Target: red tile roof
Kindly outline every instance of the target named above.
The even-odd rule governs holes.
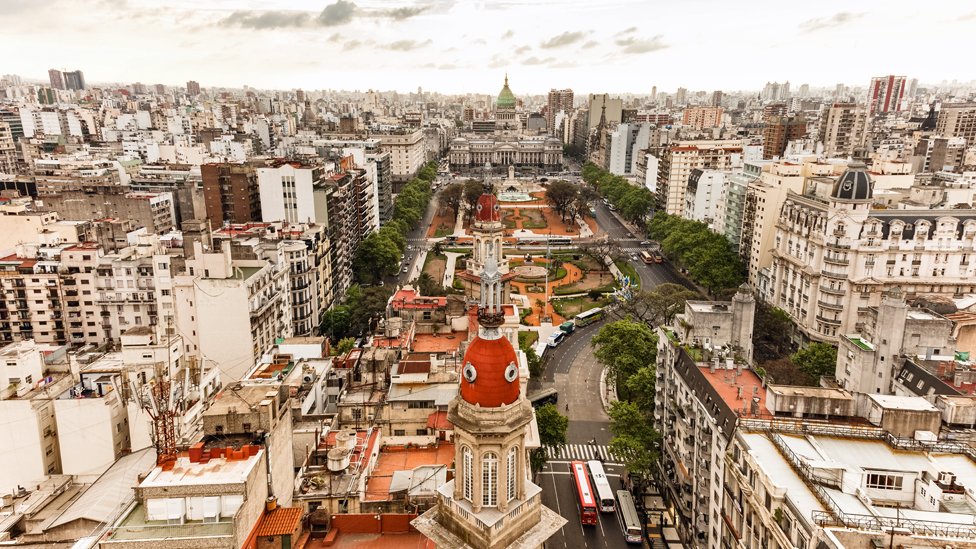
[[[416,290],[412,290],[400,289],[393,297],[391,301],[391,305],[395,310],[404,309],[432,309],[446,307],[447,301],[447,297],[438,297],[420,296]]]
[[[304,512],[302,508],[294,507],[278,507],[262,517],[256,533],[257,536],[277,536],[291,534],[296,531],[301,520]]]

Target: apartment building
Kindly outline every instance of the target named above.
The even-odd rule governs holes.
[[[801,163],[780,161],[769,163],[755,163],[753,173],[759,173],[759,177],[748,184],[743,207],[741,221],[742,225],[739,252],[747,269],[748,283],[757,289],[761,297],[765,299],[768,294],[768,282],[766,273],[773,262],[771,251],[775,234],[775,227],[788,192],[802,192],[804,180],[810,176],[833,176],[834,165],[815,162],[807,162]]]
[[[49,475],[59,474],[61,470],[61,454],[58,441],[58,431],[53,399],[71,384],[71,379],[62,373],[50,373],[42,355],[56,349],[27,340],[7,345],[0,350],[0,359],[3,363],[3,389],[0,393],[0,414],[6,419],[0,428],[0,434],[6,442],[6,451],[0,454],[0,490],[7,494],[16,493]]]
[[[326,223],[326,212],[324,182],[326,175],[324,166],[307,164],[296,162],[277,162],[267,167],[257,168],[257,180],[260,191],[261,219],[266,222],[282,221],[290,223]]]
[[[763,131],[763,159],[770,159],[779,158],[784,155],[790,142],[806,138],[807,124],[805,117],[800,116],[772,116],[766,119]]]
[[[371,135],[380,141],[381,150],[390,153],[391,169],[392,176],[395,181],[404,182],[415,176],[426,160],[426,142],[423,131],[419,129],[404,129],[396,133],[380,133]]]
[[[959,137],[965,139],[967,143],[976,143],[976,103],[944,103],[938,112],[936,127],[936,133],[946,137]]]
[[[229,383],[238,380],[255,364],[264,351],[271,348],[276,338],[292,336],[292,314],[288,264],[283,261],[273,263],[265,260],[233,260],[229,246],[218,252],[205,251],[202,243],[196,241],[194,257],[186,261],[186,272],[173,276],[173,290],[176,312],[177,331],[185,338],[186,354],[199,356],[202,361],[219,369],[222,382]]]
[[[695,106],[685,108],[682,114],[682,124],[696,130],[701,130],[709,128],[716,128],[721,125],[724,109],[719,106]]]
[[[4,121],[0,121],[0,174],[11,175],[18,173],[17,148],[10,125]]]
[[[393,185],[392,154],[387,151],[375,153],[367,153],[365,157],[369,174],[372,179],[378,205],[378,220],[381,226],[393,217]]]
[[[249,164],[211,163],[201,165],[201,170],[207,214],[212,226],[217,227],[224,223],[244,223],[261,220],[261,211],[260,192],[255,167]]]
[[[814,177],[807,180],[802,193],[788,192],[776,227],[770,281],[772,292],[771,304],[785,310],[797,325],[803,339],[835,343],[841,335],[854,332],[858,310],[879,304],[883,292],[899,286],[908,298],[961,295],[974,292],[972,260],[976,235],[976,213],[971,210],[905,209],[872,210],[873,180],[862,164],[853,162],[839,178]]]
[[[954,353],[955,341],[952,337],[953,325],[950,320],[929,310],[908,306],[901,291],[896,288],[885,292],[878,307],[868,307],[860,315],[854,331],[839,338],[837,367],[835,377],[838,385],[848,391],[871,394],[895,394],[896,378],[903,365],[904,357],[941,358]]]
[[[265,448],[249,444],[238,449],[212,446],[206,447],[202,445],[192,447],[188,456],[177,458],[175,462],[157,465],[134,487],[135,503],[125,510],[99,540],[99,546],[106,549],[180,549],[188,547],[204,547],[216,549],[238,549],[244,545],[264,511],[269,492]]]
[[[670,215],[684,215],[688,182],[693,169],[728,171],[741,165],[744,142],[740,140],[702,140],[698,141],[675,141],[670,143],[664,151],[660,160],[658,173],[657,192],[658,207]]]
[[[665,494],[675,509],[675,523],[687,545],[701,547],[719,547],[722,529],[720,516],[723,500],[722,483],[726,466],[725,456],[729,448],[739,416],[759,416],[766,397],[764,383],[748,368],[751,361],[751,341],[756,303],[749,288],[740,288],[731,302],[687,302],[683,315],[678,315],[672,327],[659,327],[654,426],[664,437],[659,465]]]
[[[131,220],[136,226],[143,227],[156,234],[164,234],[177,227],[177,211],[173,192],[132,192],[127,187],[117,186],[93,186],[84,191],[74,191],[70,190],[45,193],[40,200],[44,208],[57,213],[61,219],[85,221],[108,218],[118,218]]]
[[[867,111],[864,106],[852,103],[834,103],[823,112],[819,130],[818,141],[824,145],[824,154],[828,157],[844,157],[851,156],[857,148],[863,146],[867,132]]]
[[[872,78],[868,91],[868,115],[884,114],[890,112],[896,112],[901,110],[902,99],[905,93],[906,77],[902,76],[888,75],[889,76],[876,77]]]

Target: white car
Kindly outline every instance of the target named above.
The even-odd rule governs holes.
[[[558,331],[549,336],[547,340],[547,346],[551,348],[555,348],[564,340],[566,336],[565,332]]]
[[[405,266],[402,269],[402,273],[407,273],[409,271],[409,267]]]

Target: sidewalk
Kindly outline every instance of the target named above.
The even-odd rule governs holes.
[[[605,411],[609,413],[610,404],[618,400],[615,383],[607,384],[607,368],[605,368],[601,371],[600,382],[600,392],[601,402]]]
[[[443,287],[451,289],[453,283],[456,266],[457,259],[464,254],[456,252],[445,252],[446,260],[445,272],[444,274]]]

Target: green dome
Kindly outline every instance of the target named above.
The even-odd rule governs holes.
[[[516,99],[509,87],[507,75],[506,74],[504,85],[497,98],[496,103],[496,108],[510,108],[514,109],[516,105]]]

